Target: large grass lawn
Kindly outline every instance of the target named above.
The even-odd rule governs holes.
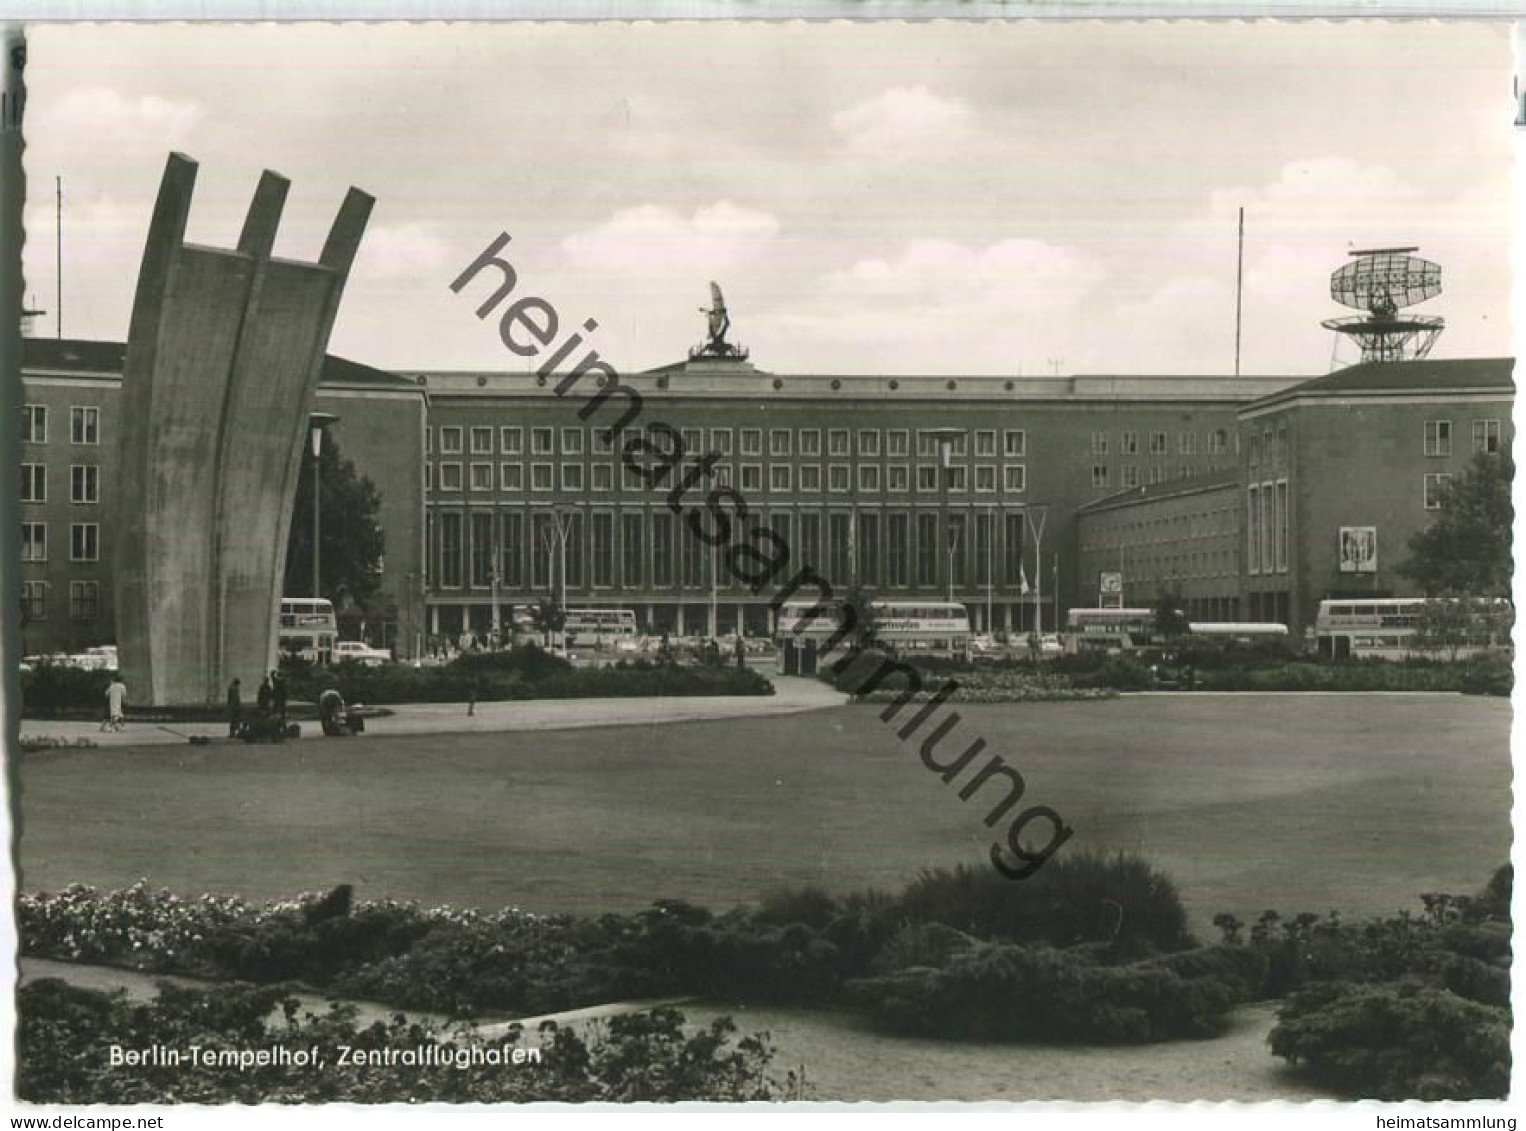
[[[984,860],[995,834],[982,823],[986,806],[961,801],[865,706],[787,717],[541,733],[307,740],[281,747],[230,745],[41,752],[24,756],[19,772],[21,882],[25,889],[54,889],[75,881],[116,887],[139,879],[188,893],[209,890],[266,899],[353,882],[360,897],[555,911],[630,910],[667,896],[725,908],[781,884],[818,883],[837,890],[898,886],[925,866]],[[1213,913],[1339,909],[1349,916],[1411,907],[1422,891],[1474,891],[1507,856],[1510,843],[1509,705],[1505,701],[1433,696],[1203,696],[960,708],[963,720],[945,745],[981,738],[1027,776],[1027,803],[1053,805],[1077,830],[1065,852],[1087,847],[1139,849],[1173,874],[1204,933]]]

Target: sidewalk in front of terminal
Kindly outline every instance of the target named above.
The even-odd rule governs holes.
[[[785,715],[840,705],[848,698],[815,679],[796,677],[774,677],[774,696],[659,697],[596,699],[528,700],[476,703],[469,715],[467,703],[429,703],[390,705],[388,716],[366,719],[366,736],[474,733],[571,729],[588,727],[652,725],[675,722]],[[129,706],[129,720],[122,731],[102,731],[98,722],[71,720],[21,720],[20,733],[25,738],[44,738],[71,745],[81,738],[99,747],[186,743],[194,735],[228,742],[226,723],[174,723],[132,722]],[[301,721],[303,738],[322,737],[316,721]]]

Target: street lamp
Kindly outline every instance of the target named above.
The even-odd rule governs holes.
[[[339,417],[325,413],[310,413],[308,420],[313,473],[312,478],[313,503],[312,512],[312,594],[314,598],[320,597],[320,552],[319,547],[321,523],[320,484],[319,469],[324,430],[338,421]]]
[[[1043,565],[1042,558],[1042,539],[1048,508],[1048,504],[1037,504],[1024,507],[1025,522],[1034,536],[1035,546],[1034,598],[1035,618],[1035,634],[1042,638],[1042,619],[1043,609],[1042,586]],[[1038,522],[1034,524],[1033,517],[1034,510],[1039,512]]]
[[[953,568],[955,537],[949,514],[949,482],[951,470],[951,455],[955,440],[965,435],[963,430],[954,428],[928,429],[938,446],[939,459],[940,530],[946,543],[946,556],[940,555],[944,560],[940,564],[944,577],[944,588],[947,602],[952,603],[954,590],[954,573]]]

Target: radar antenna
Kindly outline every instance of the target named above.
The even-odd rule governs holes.
[[[1358,250],[1350,253],[1354,260],[1331,273],[1330,292],[1335,301],[1365,314],[1323,320],[1322,325],[1359,343],[1362,362],[1415,361],[1426,357],[1444,327],[1444,318],[1403,312],[1403,308],[1432,299],[1441,293],[1441,267],[1410,253],[1419,249],[1410,247]]]

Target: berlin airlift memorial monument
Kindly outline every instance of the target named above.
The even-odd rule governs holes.
[[[274,666],[287,542],[309,413],[344,286],[374,202],[367,193],[349,189],[316,264],[273,258],[271,253],[290,182],[269,170],[262,174],[235,250],[198,246],[184,240],[197,169],[195,161],[174,152],[168,158],[149,228],[130,324],[123,382],[124,412],[119,451],[120,506],[115,515],[115,606],[121,670],[138,703],[163,705],[215,703],[232,677],[250,678]]]

